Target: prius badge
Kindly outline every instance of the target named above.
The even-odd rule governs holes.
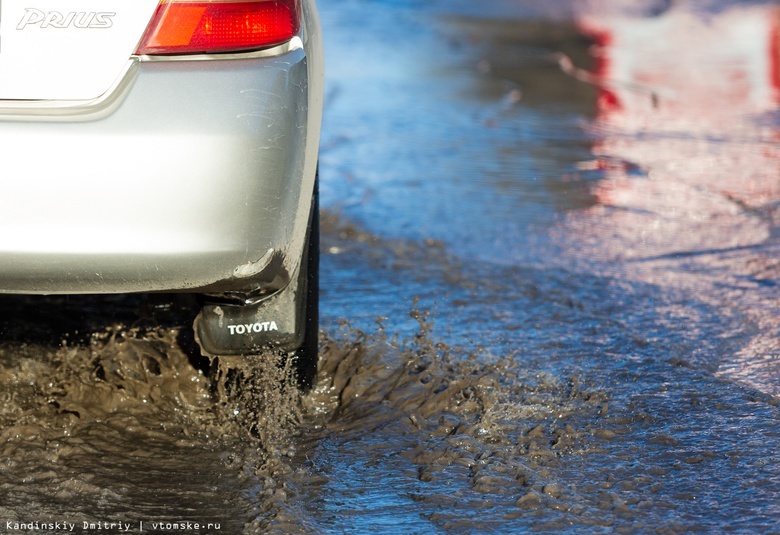
[[[33,8],[26,8],[24,15],[16,27],[17,30],[23,30],[30,26],[38,27],[42,29],[51,28],[56,28],[61,29],[70,27],[84,29],[88,28],[97,29],[103,29],[110,28],[113,24],[112,18],[117,14],[113,12],[70,12],[65,14],[55,11],[50,11],[46,12]]]

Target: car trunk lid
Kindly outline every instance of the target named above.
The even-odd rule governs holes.
[[[130,59],[155,11],[159,0],[0,0],[0,100],[20,100],[29,101],[52,100],[80,101],[96,99],[105,94],[126,71]]]

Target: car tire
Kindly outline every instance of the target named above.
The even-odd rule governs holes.
[[[316,179],[314,188],[310,218],[302,263],[302,268],[305,267],[306,292],[305,311],[305,328],[302,346],[293,354],[293,364],[299,388],[304,391],[310,390],[316,377],[319,352],[319,270],[320,252],[319,248],[320,238],[319,203],[319,194],[318,179]]]

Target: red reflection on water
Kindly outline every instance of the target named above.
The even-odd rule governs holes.
[[[772,5],[735,8],[718,14],[705,15],[681,7],[668,11],[661,16],[640,18],[616,15],[610,16],[582,16],[579,21],[580,28],[594,40],[595,72],[602,81],[602,90],[612,95],[603,99],[602,112],[609,113],[617,107],[630,115],[645,114],[658,107],[664,115],[700,113],[719,116],[726,106],[744,112],[756,113],[775,107],[780,100],[780,10]]]
[[[717,13],[700,13],[679,4],[661,15],[653,17],[633,17],[616,14],[583,14],[579,21],[580,29],[594,40],[595,75],[600,89],[596,127],[600,140],[592,149],[597,161],[583,164],[606,169],[606,178],[593,192],[602,205],[625,205],[636,201],[646,210],[646,200],[632,199],[632,195],[667,195],[680,189],[680,183],[699,183],[740,202],[760,204],[780,195],[778,176],[779,152],[775,143],[780,137],[776,124],[757,125],[758,119],[777,109],[780,102],[780,9],[775,6],[739,6]],[[654,175],[653,185],[641,184],[622,167],[613,162],[627,162]]]
[[[770,37],[769,48],[770,66],[771,76],[770,74],[771,81],[774,91],[774,96],[775,102],[780,103],[780,22],[778,22],[778,16],[774,16],[775,23],[772,28]]]

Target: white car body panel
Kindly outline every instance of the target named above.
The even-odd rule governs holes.
[[[128,58],[133,54],[144,31],[155,11],[159,0],[33,0],[2,0],[0,15],[0,99],[21,100],[81,100],[97,98],[107,92],[126,69]]]

